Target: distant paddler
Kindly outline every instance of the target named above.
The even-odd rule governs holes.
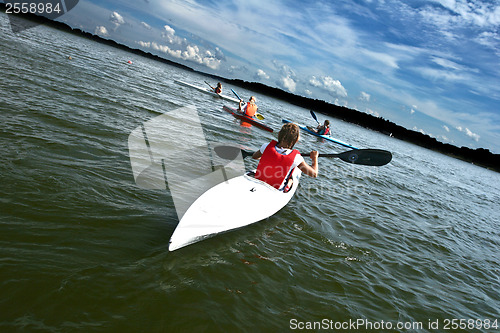
[[[245,102],[244,101],[240,99],[238,110],[240,111],[244,114],[249,117],[255,117],[256,113],[257,113],[258,107],[256,104],[256,98],[252,95],[249,100],[246,104],[244,104]]]
[[[214,92],[215,93],[218,95],[220,95],[222,91],[222,86],[220,82],[218,82],[216,87],[215,88],[210,85],[207,81],[204,81]]]
[[[314,111],[310,110],[310,113],[314,120],[317,122],[318,126],[316,128],[310,127],[312,126],[307,126],[307,129],[319,135],[330,135],[331,133],[330,126],[330,122],[329,120],[325,120],[323,125],[321,125],[317,118],[316,113],[315,115]]]
[[[260,120],[264,120],[266,118],[260,114],[256,112],[258,108],[256,104],[256,100],[254,96],[250,96],[249,102],[243,107],[244,102],[243,101],[239,95],[232,89],[231,90],[234,94],[239,100],[239,104],[238,111],[242,112],[245,116],[252,117],[250,118],[255,117]]]
[[[316,134],[323,135],[330,135],[330,124],[329,120],[325,120],[324,124],[323,125],[319,124],[316,128],[310,127],[312,126],[307,126],[307,128],[311,131],[315,132]]]

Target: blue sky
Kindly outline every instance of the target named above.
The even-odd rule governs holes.
[[[297,94],[327,101],[385,118],[405,127],[427,134],[443,142],[474,148],[485,148],[500,154],[500,5],[499,1],[425,0],[404,1],[396,0],[277,1],[271,0],[184,1],[172,0],[80,0],[77,6],[58,19],[72,26],[207,72],[231,78],[262,82]]]

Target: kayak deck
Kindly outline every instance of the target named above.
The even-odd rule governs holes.
[[[227,106],[223,106],[223,109],[234,116],[234,117],[243,121],[249,123],[267,131],[272,132],[273,132],[273,129],[265,124],[253,118],[247,116],[235,109]]]
[[[233,97],[221,94],[216,94],[211,88],[207,87],[202,87],[198,86],[182,81],[178,80],[174,80],[175,83],[182,85],[199,90],[199,91],[207,93],[213,96],[237,103],[239,103],[239,100]]]
[[[263,220],[271,216],[283,208],[293,196],[298,186],[301,173],[297,168],[293,174],[293,185],[288,192],[281,191],[253,177],[252,172],[228,180],[213,187],[200,196],[189,208],[181,219],[170,240],[169,251],[178,249],[224,232],[240,228]]]
[[[300,124],[296,123],[301,129],[311,134],[321,138],[340,145],[353,149],[360,149],[358,148],[353,146],[347,143],[340,140],[327,135],[321,135],[307,128],[307,127]],[[283,124],[284,123],[291,123],[293,122],[285,119],[282,119]]]

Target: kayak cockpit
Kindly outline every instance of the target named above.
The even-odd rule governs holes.
[[[257,182],[264,185],[269,188],[277,192],[287,193],[291,191],[294,187],[296,182],[295,181],[296,179],[298,184],[298,178],[300,177],[301,171],[297,168],[295,168],[295,170],[291,172],[286,181],[284,186],[280,189],[276,189],[276,188],[262,181],[255,178],[255,171],[248,171],[244,176],[247,178]]]

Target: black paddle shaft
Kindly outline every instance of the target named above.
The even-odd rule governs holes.
[[[346,162],[354,164],[373,166],[381,166],[389,163],[392,159],[392,154],[388,151],[377,149],[356,149],[336,154],[319,154],[319,157],[338,158]],[[253,152],[230,146],[219,146],[214,148],[217,155],[224,159],[233,160],[237,157],[240,151],[241,151],[243,159],[253,155]],[[308,156],[311,154],[301,154],[304,156]]]

